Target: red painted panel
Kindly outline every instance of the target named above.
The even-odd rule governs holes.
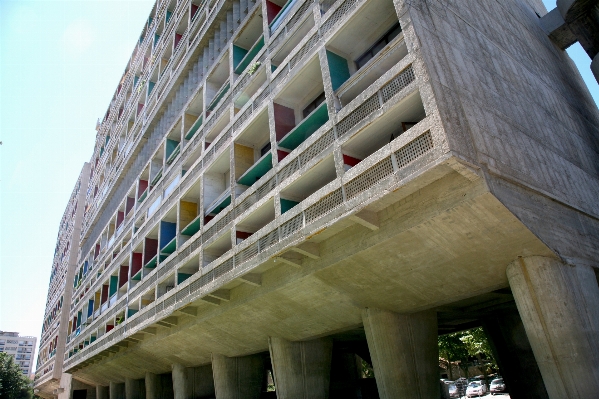
[[[149,261],[157,254],[158,250],[158,240],[156,239],[147,238],[145,239],[144,254],[144,259],[143,263],[145,264]]]
[[[129,267],[127,266],[120,266],[119,275],[119,288],[126,284],[128,280],[128,271]]]
[[[144,106],[144,104],[140,103],[138,103],[137,112],[137,114],[141,113],[142,110]]]
[[[126,213],[127,215],[134,207],[135,202],[135,198],[131,197],[127,197],[125,214]]]
[[[125,213],[121,211],[120,210],[117,214],[117,218],[116,227],[118,228],[120,226],[124,219]]]
[[[134,252],[133,254],[131,266],[131,277],[135,276],[140,269],[141,271],[142,265],[142,253]]]
[[[279,162],[280,162],[290,153],[287,151],[281,150],[277,150],[278,163]]]
[[[295,127],[295,117],[293,109],[284,106],[276,103],[274,103],[275,128],[276,134],[276,140],[279,141],[290,131]]]
[[[253,233],[246,232],[240,231],[236,231],[236,238],[242,239],[244,240],[251,236]]]
[[[273,20],[280,11],[282,7],[278,5],[267,0],[266,3],[268,22],[269,25]]]
[[[114,327],[114,325],[107,325],[106,328],[106,332],[107,332],[111,331]]]
[[[181,34],[175,33],[174,44],[175,49],[178,45],[180,40],[181,40],[182,36]]]
[[[146,180],[139,180],[139,184],[137,198],[139,199],[146,189],[147,189],[148,185],[148,181]]]
[[[99,254],[100,250],[100,244],[96,244],[96,246],[94,254],[94,259],[96,259]]]
[[[200,7],[194,4],[191,4],[191,19],[193,19],[196,13],[199,8]]]
[[[105,303],[108,299],[108,292],[109,286],[105,284],[105,285],[102,286],[101,299],[101,304]]]
[[[353,167],[354,166],[358,164],[361,160],[350,156],[348,155],[343,154],[343,158],[344,164],[348,165]]]

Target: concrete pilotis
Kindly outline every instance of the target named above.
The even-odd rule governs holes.
[[[292,342],[276,337],[269,337],[269,346],[274,375],[277,399],[328,399],[330,380],[330,373],[332,354],[332,339],[320,339],[298,342]]]
[[[591,70],[597,82],[599,82],[599,54],[596,54],[591,63]]]
[[[261,355],[255,355],[240,357],[228,357],[218,354],[212,354],[212,367],[214,378],[214,386],[217,399],[260,399],[264,378],[264,357]]]
[[[96,399],[109,399],[109,387],[107,386],[97,385],[96,388]]]
[[[172,369],[172,378],[174,395],[174,399],[190,399],[192,396],[192,386],[189,377],[188,369],[184,366],[180,364],[173,364]]]
[[[145,399],[145,390],[146,392],[144,380],[139,380],[127,378],[125,381],[125,391],[126,399]]]
[[[438,373],[437,318],[435,311],[427,311],[406,315],[402,315],[378,309],[369,308],[363,310],[362,315],[369,349],[372,360],[379,395],[381,399],[427,399],[439,396]]]
[[[109,384],[109,398],[112,399],[126,399],[125,394],[125,384],[123,383],[119,383],[111,381]]]
[[[555,259],[545,257],[536,256],[524,258],[519,258],[508,266],[507,275],[521,318],[548,392],[550,399],[585,399],[596,398],[599,391],[599,287],[595,273],[591,267],[566,265]]]
[[[524,399],[528,398],[547,399],[548,395],[544,383],[529,342],[521,319],[515,307],[514,308],[495,313],[492,318],[484,319],[483,324],[484,330],[494,350],[494,354],[512,399]]]

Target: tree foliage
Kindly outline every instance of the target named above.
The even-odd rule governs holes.
[[[31,386],[31,381],[25,376],[24,376],[19,367],[14,361],[13,357],[5,353],[0,353],[0,399],[28,399],[32,398],[33,394]]]
[[[477,357],[479,361],[481,369],[484,373],[490,372],[492,368],[496,368],[496,362],[493,355],[490,344],[483,329],[479,327],[474,329],[448,334],[442,335],[438,337],[439,355],[443,363],[447,365],[451,377],[451,363],[459,362],[461,368],[467,371],[470,356],[471,357]],[[482,360],[483,355],[490,364],[488,370],[484,367]]]

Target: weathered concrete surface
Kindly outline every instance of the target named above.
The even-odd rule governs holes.
[[[212,367],[214,375],[214,389],[217,399],[260,399],[262,388],[265,376],[264,361],[264,356],[260,355],[254,355],[230,358],[219,354],[212,354]]]
[[[307,341],[292,342],[279,337],[269,337],[270,352],[273,368],[277,399],[328,399],[330,379],[330,371],[333,340],[324,338]]]
[[[125,392],[125,383],[110,381],[109,386],[109,395],[110,399],[126,399]]]
[[[100,385],[96,385],[96,399],[109,399],[109,387],[107,386]]]
[[[125,381],[125,391],[126,399],[146,399],[146,394],[145,379],[135,379],[127,378]]]
[[[439,393],[438,348],[437,339],[437,316],[435,311],[427,311],[404,315],[372,308],[363,310],[362,315],[380,399],[423,399],[436,397]]]
[[[406,313],[433,308],[508,286],[505,268],[515,257],[536,254],[552,256],[552,252],[489,193],[482,179],[471,181],[447,166],[440,166],[445,172],[432,184],[419,188],[406,188],[411,195],[401,191],[389,194],[382,204],[374,204],[370,209],[377,214],[379,229],[372,230],[352,222],[330,234],[326,229],[312,239],[320,248],[320,259],[303,258],[301,269],[273,260],[264,265],[261,287],[233,282],[224,288],[230,289],[230,300],[218,306],[201,301],[196,302],[196,316],[178,312],[178,324],[172,328],[156,327],[156,335],[146,334],[144,340],[82,369],[77,374],[101,383],[143,377],[147,371],[158,373],[170,372],[172,363],[179,363],[189,367],[210,363],[212,352],[231,357],[247,355],[268,350],[268,336],[279,336],[291,341],[299,341],[353,328],[362,324],[361,312],[364,307],[373,307]]]
[[[528,337],[550,398],[588,399],[596,398],[599,390],[599,288],[594,270],[588,266],[566,265],[554,258],[536,256],[520,258],[508,266],[507,273],[512,291]]]
[[[525,399],[529,398],[542,399],[548,399],[548,395],[538,366],[528,339],[521,319],[515,306],[513,308],[502,310],[494,313],[492,317],[484,318],[483,323],[484,330],[488,337],[503,378],[506,383],[511,399]]]

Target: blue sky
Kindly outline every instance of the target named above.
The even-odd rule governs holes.
[[[84,162],[89,160],[94,145],[96,120],[104,114],[154,1],[56,1],[0,0],[0,140],[4,143],[0,147],[0,330],[16,331],[39,338],[50,272],[59,223],[76,180]],[[567,51],[575,61],[595,100],[599,103],[599,88],[590,71],[590,60],[578,44]],[[555,1],[545,0],[548,9],[555,8]]]

